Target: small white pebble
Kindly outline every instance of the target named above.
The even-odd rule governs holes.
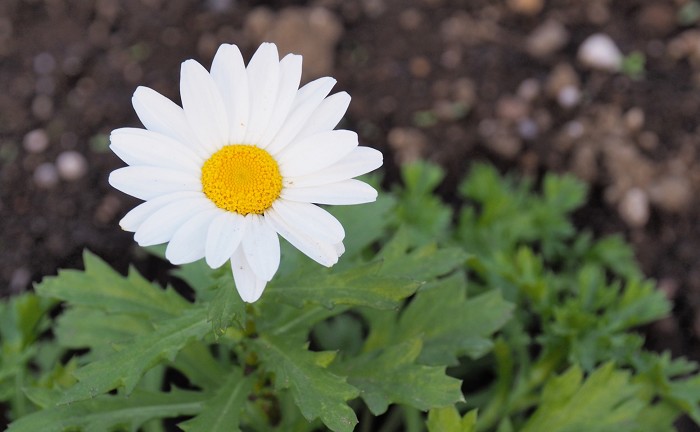
[[[56,62],[52,54],[47,52],[43,52],[34,57],[33,65],[35,72],[40,75],[47,75],[51,73],[54,69],[56,65]]]
[[[589,36],[580,46],[578,52],[578,60],[584,65],[590,68],[595,69],[613,72],[619,71],[622,65],[623,56],[616,44],[610,37],[601,33]]]
[[[60,177],[67,181],[71,181],[79,179],[87,173],[88,167],[85,157],[80,153],[76,151],[64,151],[57,157],[56,164]]]
[[[575,139],[582,137],[585,131],[583,124],[578,121],[574,120],[567,123],[564,127],[565,132],[570,138]]]
[[[23,142],[23,146],[26,151],[30,153],[41,153],[46,150],[49,144],[49,137],[47,133],[42,129],[36,129],[27,133],[24,137]]]
[[[36,185],[41,188],[49,189],[54,187],[58,183],[59,179],[58,173],[56,167],[51,163],[46,162],[37,166],[33,174],[33,178]]]
[[[650,214],[649,201],[647,194],[639,188],[632,188],[626,192],[619,204],[618,211],[622,219],[631,227],[642,227],[648,222]]]
[[[557,100],[560,106],[564,108],[572,108],[579,104],[581,98],[581,94],[579,89],[575,86],[571,85],[567,85],[560,90],[557,95]]]

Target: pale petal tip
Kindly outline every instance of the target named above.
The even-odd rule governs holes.
[[[260,299],[267,283],[266,281],[262,280],[256,280],[252,286],[236,286],[239,295],[244,302],[249,303],[253,303]]]

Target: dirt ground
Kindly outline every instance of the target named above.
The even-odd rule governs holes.
[[[448,168],[447,182],[440,191],[450,200],[458,181],[473,161],[487,160],[506,170],[538,178],[545,170],[574,173],[592,186],[589,204],[577,214],[577,224],[601,234],[622,232],[633,244],[643,268],[676,303],[674,316],[649,329],[650,345],[700,360],[700,264],[700,203],[693,192],[700,189],[700,2],[696,0],[387,0],[247,1],[225,0],[187,1],[145,0],[1,0],[0,9],[0,289],[3,294],[16,293],[60,267],[79,267],[81,250],[89,248],[122,270],[132,261],[145,265],[133,246],[132,234],[122,232],[116,223],[137,201],[108,187],[107,173],[123,164],[107,149],[109,132],[116,127],[140,126],[129,101],[137,85],[149,86],[178,102],[179,63],[193,57],[208,67],[219,43],[238,43],[247,59],[261,41],[277,41],[281,51],[304,54],[305,80],[328,74],[338,79],[336,90],[347,90],[353,98],[345,125],[358,131],[363,143],[384,151],[388,184],[397,180],[397,165],[422,156]]]

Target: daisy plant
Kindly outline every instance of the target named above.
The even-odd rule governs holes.
[[[128,213],[119,223],[124,230],[135,232],[135,239],[141,247],[167,243],[166,258],[174,264],[185,264],[204,258],[210,267],[217,268],[230,261],[236,288],[245,302],[257,301],[280,265],[280,247],[278,234],[313,260],[327,267],[334,265],[343,251],[344,229],[337,219],[316,204],[346,205],[373,202],[378,195],[372,187],[354,178],[382,166],[382,154],[373,148],[358,146],[357,133],[346,130],[334,130],[348,108],[350,97],[345,91],[328,96],[336,81],[328,77],[317,79],[300,88],[302,57],[291,53],[280,60],[276,45],[265,42],[259,47],[246,67],[239,49],[234,45],[223,44],[217,52],[209,72],[195,60],[182,63],[180,87],[183,108],[148,87],[139,87],[133,97],[133,106],[146,129],[124,128],[112,131],[110,148],[130,166],[116,170],[108,178],[112,186],[145,202]]]
[[[381,166],[381,152],[359,145],[356,133],[335,129],[351,100],[344,91],[328,96],[335,81],[324,77],[300,87],[301,56],[289,55],[279,60],[276,45],[263,43],[246,67],[237,46],[222,45],[209,71],[191,59],[181,65],[182,108],[151,89],[139,87],[132,102],[146,129],[120,128],[111,134],[111,149],[129,165],[112,172],[109,181],[116,188],[144,201],[120,221],[154,257],[149,258],[169,268],[166,288],[131,269],[125,277],[95,255],[84,252],[84,270],[63,270],[40,281],[34,291],[0,302],[0,397],[11,432],[117,431],[254,432],[352,432],[472,432],[673,431],[674,420],[684,414],[700,425],[700,375],[695,363],[646,350],[636,328],[669,315],[670,303],[638,269],[630,249],[617,237],[598,239],[575,228],[568,217],[585,199],[586,187],[572,177],[545,175],[537,192],[530,182],[501,177],[492,167],[472,165],[450,207],[434,192],[445,174],[436,166],[418,163],[401,167],[402,185],[377,195],[377,174],[354,179]]]

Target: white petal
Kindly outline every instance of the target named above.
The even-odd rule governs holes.
[[[250,220],[248,227],[250,229],[244,236],[241,244],[247,261],[250,265],[257,277],[267,281],[271,280],[278,268],[280,263],[280,246],[278,237],[276,231],[266,224],[262,216],[250,214],[245,217]]]
[[[330,267],[338,262],[338,256],[334,245],[309,236],[297,228],[288,223],[284,219],[273,207],[265,213],[265,220],[283,237],[291,244],[313,260],[326,267]]]
[[[248,78],[243,58],[237,45],[223,44],[219,48],[214,58],[211,69],[211,75],[218,88],[227,111],[229,127],[228,140],[230,144],[242,143],[246,132],[249,117],[250,101],[249,96]]]
[[[267,127],[274,109],[280,82],[280,69],[278,52],[275,44],[269,43],[263,43],[254,54],[247,67],[250,101],[250,113],[248,127],[244,142],[250,144],[258,144]]]
[[[298,55],[289,54],[280,61],[280,81],[277,99],[270,121],[262,137],[258,143],[259,147],[264,148],[269,144],[281,127],[288,116],[299,86],[302,70],[302,57]]]
[[[309,101],[317,98],[319,94],[323,95],[321,99],[325,98],[337,81],[333,78],[329,77],[322,77],[308,83],[298,90],[293,106],[296,108]]]
[[[201,156],[204,155],[204,149],[199,146],[198,142],[187,122],[183,109],[169,99],[163,96],[157,92],[147,87],[140,86],[135,91],[132,98],[132,103],[137,114],[142,123],[147,129],[170,137],[180,142],[194,151]]]
[[[367,184],[358,180],[351,179],[335,183],[309,187],[293,187],[283,188],[281,194],[281,198],[292,201],[307,202],[321,204],[344,205],[358,204],[376,201],[377,194],[376,190]]]
[[[152,214],[164,206],[178,200],[187,199],[197,197],[202,197],[201,192],[181,191],[160,196],[142,203],[130,211],[123,217],[119,223],[121,228],[126,231],[135,232],[143,222],[146,219]]]
[[[313,112],[314,112],[331,90],[336,81],[331,78],[326,77],[315,80],[309,83],[300,89],[295,97],[290,114],[273,140],[266,148],[269,153],[274,155],[278,153],[288,145],[293,140],[308,121]]]
[[[246,231],[247,220],[242,215],[226,211],[215,218],[210,225],[206,238],[205,256],[207,264],[212,268],[218,268],[229,259],[240,244],[242,238]]]
[[[138,166],[132,167],[130,166],[118,169],[110,173],[109,180],[110,185],[119,190],[130,195],[143,200],[148,200],[164,194],[180,191],[202,191],[201,182],[199,178],[189,173],[181,171],[156,167],[150,167]]]
[[[325,98],[311,115],[309,119],[298,135],[297,139],[312,135],[321,131],[334,129],[338,124],[346,112],[351,100],[350,94],[344,92],[340,92]]]
[[[166,258],[173,264],[177,265],[190,263],[198,260],[205,256],[205,246],[208,229],[213,219],[222,212],[218,208],[203,211],[197,214],[183,224],[175,231],[170,240],[166,250]]]
[[[345,236],[345,232],[341,223],[327,211],[313,204],[290,201],[279,199],[274,202],[272,206],[283,219],[291,226],[296,227],[310,236],[332,244],[342,242]]]
[[[315,186],[338,182],[350,179],[377,169],[383,164],[383,157],[382,153],[375,149],[368,147],[361,146],[355,148],[343,159],[328,167],[308,175],[296,177],[284,177],[284,187],[304,187]]]
[[[110,136],[110,147],[114,153],[129,165],[139,165],[154,166],[188,171],[199,172],[203,159],[181,143],[165,135],[148,130],[133,128],[121,128],[113,131]]]
[[[306,175],[327,167],[340,160],[351,152],[358,144],[358,138],[355,132],[344,130],[332,130],[318,133],[295,142],[278,154],[276,158],[279,162],[280,171],[283,177],[293,177]]]
[[[211,76],[205,68],[194,60],[188,60],[182,63],[181,70],[180,90],[185,116],[200,144],[211,153],[216,151],[228,143],[228,134],[229,130],[227,114],[220,94]]]
[[[184,224],[186,223],[196,214],[216,208],[207,198],[201,197],[178,200],[162,207],[158,210],[154,212],[140,225],[135,234],[134,238],[140,246],[149,246],[164,243],[170,240],[175,232]]]
[[[252,303],[256,301],[261,297],[267,282],[257,277],[248,263],[241,248],[238,248],[231,258],[231,266],[236,288],[241,298],[245,302]]]
[[[345,247],[343,243],[341,242],[338,243],[334,245],[334,246],[339,257],[343,255],[345,251]]]

